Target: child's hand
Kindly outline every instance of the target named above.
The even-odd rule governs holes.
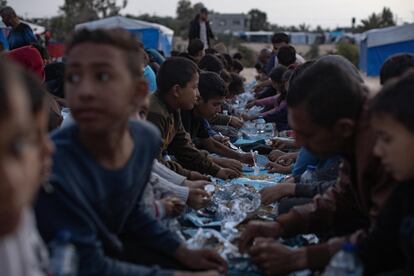
[[[190,188],[189,194],[188,197],[187,204],[194,209],[200,209],[205,207],[209,204],[211,200],[211,195],[210,197],[209,193],[202,189],[194,188],[196,189]]]
[[[289,166],[293,164],[295,162],[296,158],[294,156],[290,155],[282,155],[284,156],[280,156],[276,161],[276,163],[284,166]]]
[[[269,173],[274,173],[289,174],[291,173],[293,165],[288,166],[284,166],[279,164],[276,162],[269,162],[266,166],[266,170],[267,168]]]
[[[286,196],[293,196],[294,194],[296,184],[292,183],[277,183],[279,184],[273,186],[264,188],[260,190],[261,200],[263,204],[267,205],[278,201],[282,198]]]
[[[187,187],[196,189],[196,188],[205,190],[204,189],[204,187],[209,184],[212,184],[212,182],[203,180],[191,181],[192,180],[187,180],[186,179],[185,184]]]
[[[188,179],[191,180],[195,181],[200,180],[210,181],[210,177],[207,176],[200,173],[196,171],[191,171],[189,176]]]
[[[240,156],[240,161],[245,164],[247,164],[253,166],[254,164],[254,162],[253,157],[251,153],[241,153]]]
[[[223,158],[217,157],[219,158],[215,158],[214,161],[216,163],[221,167],[231,169],[238,172],[242,172],[242,164],[240,161],[233,159],[227,158]]]
[[[280,150],[274,149],[276,150],[272,150],[268,156],[268,159],[271,161],[277,161],[279,157],[280,157],[286,154],[286,153]]]
[[[218,142],[226,145],[230,140],[230,138],[226,136],[219,135],[215,135],[211,137]]]
[[[241,176],[241,173],[233,170],[231,169],[225,168],[221,168],[217,174],[216,177],[223,179],[231,179],[236,178]]]
[[[243,122],[240,118],[234,116],[230,116],[230,118],[229,125],[238,129],[242,128],[244,123]]]
[[[245,121],[250,121],[250,116],[244,113],[242,115],[241,113],[241,118]]]
[[[165,216],[168,217],[175,217],[179,215],[184,211],[185,207],[185,203],[180,200],[176,198],[168,197],[167,197],[160,200],[161,204],[164,206],[165,212]]]

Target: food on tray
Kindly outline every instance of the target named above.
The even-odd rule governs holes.
[[[272,178],[268,175],[247,175],[249,176],[244,176],[247,178],[253,180],[268,180]]]

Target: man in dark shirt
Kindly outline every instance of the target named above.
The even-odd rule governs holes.
[[[210,26],[210,22],[208,20],[208,11],[206,8],[202,8],[200,11],[190,23],[189,35],[188,36],[190,40],[190,41],[197,38],[201,40],[204,44],[204,48],[206,49],[210,48],[211,43],[211,39],[214,39],[214,35],[212,31]]]
[[[7,37],[9,45],[10,50],[24,46],[37,43],[37,40],[31,28],[26,24],[21,22],[17,16],[13,8],[9,7],[5,7],[0,10],[0,14],[5,25],[12,28],[10,32]]]

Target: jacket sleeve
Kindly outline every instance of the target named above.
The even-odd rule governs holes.
[[[177,173],[186,177],[190,177],[190,175],[191,171],[189,170],[184,169],[181,165],[174,161],[168,161],[164,160],[163,156],[163,152],[167,147],[167,134],[168,132],[167,127],[168,129],[166,118],[158,114],[150,112],[148,115],[148,121],[155,125],[159,130],[160,132],[162,142],[160,146],[160,153],[158,157],[158,160],[164,165],[168,168]]]
[[[137,202],[135,209],[131,213],[125,225],[125,231],[128,233],[133,234],[140,240],[142,244],[157,251],[165,254],[172,257],[177,249],[181,243],[176,236],[163,225],[162,225],[160,221],[155,218],[150,216],[144,209],[141,203]]]
[[[279,96],[278,97],[279,93],[278,95],[268,97],[261,99],[256,100],[256,102],[255,102],[257,106],[275,106],[276,101]]]
[[[319,194],[323,194],[326,190],[334,185],[338,181],[336,180],[333,180],[329,181],[320,181],[309,184],[301,184],[299,183],[295,185],[295,197],[305,197],[312,198],[317,195]]]
[[[356,219],[363,217],[367,219],[367,214],[362,214],[351,187],[352,184],[349,178],[349,167],[343,164],[341,170],[338,182],[338,184],[330,188],[324,193],[320,195],[316,195],[313,199],[312,203],[294,207],[289,213],[282,215],[277,219],[282,224],[284,236],[290,236],[302,233],[318,233],[327,231],[344,226],[344,218],[353,217]]]
[[[215,37],[213,31],[212,32],[210,21],[208,21],[207,24],[207,29],[208,35],[210,39],[214,39]]]
[[[404,257],[400,248],[400,243],[399,241],[400,235],[399,231],[403,215],[402,211],[404,207],[402,202],[407,196],[405,195],[406,191],[400,187],[398,187],[388,201],[382,212],[378,219],[378,223],[371,233],[358,245],[358,253],[364,264],[364,273],[367,275],[375,275],[381,272],[404,268]]]
[[[37,43],[37,40],[32,30],[28,25],[26,29],[25,27],[24,34],[23,32],[24,39],[27,44],[30,44]]]
[[[171,195],[176,197],[183,201],[184,203],[187,202],[188,197],[189,193],[189,188],[184,186],[180,186],[172,183],[170,182],[166,179],[159,175],[155,173],[152,173],[151,175],[154,185],[155,194],[159,194],[162,196],[160,197]]]
[[[288,111],[287,106],[283,105],[283,106],[276,107],[270,111],[265,113],[261,114],[267,123],[268,122],[276,122],[276,124],[279,123],[286,123],[287,121]]]
[[[187,178],[183,176],[179,174],[178,174],[172,170],[167,167],[156,160],[154,162],[153,168],[153,172],[154,172],[163,178],[172,183],[178,185],[183,186],[186,179]]]
[[[192,39],[199,38],[199,34],[197,33],[198,27],[197,29],[196,22],[193,20],[192,20],[189,25],[189,31],[188,35],[190,42]]]
[[[220,168],[207,156],[200,151],[192,144],[190,135],[185,131],[180,119],[179,119],[177,132],[169,148],[171,153],[173,154],[180,164],[182,164],[185,168],[214,176],[216,176]]]
[[[166,270],[162,270],[157,267],[148,267],[125,262],[110,257],[105,254],[104,248],[109,249],[100,238],[102,234],[98,232],[96,221],[84,211],[88,208],[83,208],[81,204],[60,189],[53,185],[52,192],[41,191],[36,202],[36,213],[39,231],[46,242],[50,242],[59,230],[66,229],[71,232],[71,241],[76,247],[79,259],[79,268],[78,275],[102,275],[106,276],[115,275],[126,276],[143,275],[147,276],[162,275],[173,275],[173,271]],[[118,242],[121,249],[122,247],[117,237],[112,236],[113,241]]]

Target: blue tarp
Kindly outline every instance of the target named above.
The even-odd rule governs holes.
[[[414,53],[414,23],[401,26],[371,30],[365,33],[360,45],[360,55],[359,68],[369,76],[379,76],[380,69],[387,58],[395,54],[402,53]]]
[[[4,29],[0,29],[0,42],[2,45],[4,50],[5,49],[9,49],[8,41],[7,40]]]

